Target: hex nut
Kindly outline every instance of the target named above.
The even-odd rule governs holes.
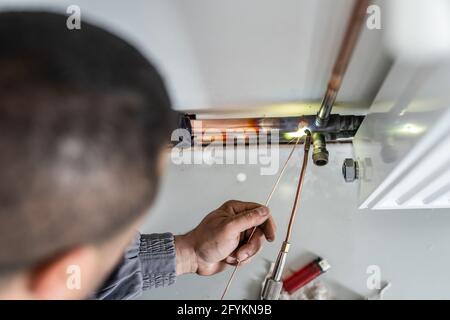
[[[359,167],[358,162],[350,158],[346,158],[348,159],[345,159],[342,167],[342,171],[344,178],[346,182],[352,182],[358,179],[359,173]]]

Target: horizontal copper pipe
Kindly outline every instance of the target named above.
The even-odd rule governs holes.
[[[353,137],[364,117],[362,116],[347,116],[333,115],[327,126],[319,128],[315,127],[315,115],[308,115],[299,117],[267,118],[216,119],[206,119],[198,120],[189,118],[184,121],[189,123],[188,127],[197,143],[202,144],[207,144],[213,141],[227,141],[227,138],[236,139],[243,139],[250,143],[249,138],[253,138],[263,133],[270,136],[271,130],[277,130],[279,134],[279,143],[285,143],[296,137],[295,134],[306,128],[313,132],[319,132],[323,133],[328,141],[340,138],[346,138]]]

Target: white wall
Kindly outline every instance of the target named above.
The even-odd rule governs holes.
[[[303,194],[288,260],[287,266],[295,269],[300,267],[319,255],[329,260],[333,268],[322,279],[334,292],[337,298],[360,298],[371,293],[366,286],[367,277],[366,270],[369,265],[378,265],[381,269],[382,280],[391,281],[393,286],[386,292],[385,299],[420,298],[450,298],[448,271],[450,267],[450,209],[422,211],[390,211],[376,212],[357,209],[358,187],[356,183],[345,183],[341,175],[341,166],[344,158],[354,156],[351,144],[329,145],[330,163],[325,167],[310,166],[307,172]],[[261,176],[258,166],[231,165],[227,166],[187,165],[177,166],[170,163],[161,194],[143,228],[143,232],[157,232],[170,231],[176,233],[183,233],[191,229],[210,211],[229,199],[264,202],[276,177],[270,176]],[[270,206],[278,225],[278,238],[276,242],[267,246],[252,263],[241,268],[229,292],[228,298],[242,299],[257,298],[261,280],[266,271],[267,259],[274,260],[285,230],[293,199],[300,165],[299,152],[293,160]],[[160,299],[164,298],[219,299],[231,269],[224,273],[213,277],[201,277],[194,275],[180,277],[174,286],[146,293],[143,298]],[[247,173],[247,182],[237,183],[236,175],[240,172]],[[289,149],[282,148],[281,161],[287,157]]]
[[[136,0],[120,1],[96,0],[0,0],[0,9],[15,8],[48,8],[64,13],[68,5],[79,5],[84,18],[118,33],[134,43],[156,62],[166,77],[176,108],[182,110],[217,107],[226,108],[268,104],[287,101],[318,102],[323,96],[347,21],[353,0],[244,0]],[[387,70],[388,64],[381,43],[382,31],[365,29],[337,100],[356,108],[369,106]]]
[[[89,19],[124,36],[153,58],[166,76],[176,107],[181,110],[203,107],[254,104],[296,100],[319,100],[322,96],[351,4],[348,0],[273,1],[247,0],[220,1],[216,0],[136,0],[130,1],[76,0],[64,1],[0,0],[0,8],[27,6],[64,9],[67,4],[78,4]],[[354,154],[350,145],[329,145],[330,164],[322,168],[311,166],[308,173],[288,266],[297,268],[319,254],[332,263],[332,269],[323,279],[336,290],[337,297],[357,297],[368,294],[366,267],[375,264],[380,266],[383,280],[392,281],[393,286],[386,294],[386,298],[450,298],[447,286],[448,279],[450,239],[450,210],[386,212],[357,211],[358,184],[345,184],[340,174],[342,160]],[[260,176],[258,167],[244,166],[169,166],[160,197],[143,229],[147,232],[171,231],[177,233],[185,232],[196,225],[205,214],[230,198],[263,202],[275,177]],[[365,30],[348,71],[339,100],[369,106],[386,71],[386,62],[380,43],[380,33]],[[209,278],[184,276],[173,287],[147,293],[143,298],[219,298],[229,273]],[[268,246],[253,263],[241,269],[230,291],[229,298],[257,298],[260,280],[266,269],[265,259],[274,259],[280,242]],[[289,170],[271,206],[280,231],[284,230],[292,201],[299,163],[297,158],[294,167]],[[246,172],[249,180],[242,184],[236,183],[237,172]]]

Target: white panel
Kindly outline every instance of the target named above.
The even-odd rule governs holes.
[[[315,104],[309,106],[309,113],[315,113],[322,97],[351,11],[353,0],[184,0],[143,0],[121,1],[99,0],[0,0],[0,8],[12,7],[57,8],[61,13],[68,4],[80,5],[83,15],[96,23],[106,26],[137,44],[146,54],[154,60],[165,74],[176,108],[181,110],[217,108],[230,108],[265,105],[280,102],[298,101]],[[364,29],[360,42],[357,47],[337,102],[356,107],[368,107],[373,99],[389,65],[381,45],[382,31]]]
[[[450,80],[450,63],[440,63],[433,65],[418,67],[397,63],[392,69],[354,140],[355,154],[361,165],[360,194],[361,207],[377,209],[436,208],[449,208],[450,204],[448,196],[450,177],[450,95],[447,87]]]
[[[412,61],[416,62],[419,60],[423,62],[432,61],[444,57],[448,57],[450,53],[450,2],[447,0],[433,0],[430,6],[431,1],[421,0],[391,0],[386,3],[386,14],[388,26],[391,32],[387,32],[387,43],[389,48],[396,57],[400,57],[404,61]]]
[[[319,255],[329,260],[333,268],[319,279],[329,288],[336,299],[361,299],[375,292],[367,288],[367,280],[373,274],[367,273],[367,267],[375,265],[380,267],[382,281],[390,281],[392,285],[385,295],[385,299],[450,299],[448,281],[450,238],[450,209],[426,210],[403,210],[398,214],[399,210],[386,210],[382,211],[358,210],[357,203],[358,184],[345,183],[340,171],[343,160],[353,155],[352,144],[329,144],[330,163],[324,167],[308,166],[298,218],[295,224],[286,270],[300,268]],[[275,176],[261,176],[259,165],[176,165],[170,162],[158,200],[143,227],[144,232],[170,232],[182,234],[192,229],[210,211],[229,199],[264,202],[274,182]],[[261,252],[248,264],[239,269],[229,291],[227,299],[257,299],[261,289],[261,280],[267,271],[268,261],[275,259],[283,238],[283,233],[286,228],[292,204],[301,163],[302,150],[297,151],[288,167],[286,173],[272,199],[270,206],[277,225],[278,234],[275,242],[266,244]],[[232,269],[228,268],[225,272],[211,277],[202,277],[194,274],[179,277],[174,286],[145,292],[143,299],[219,299]],[[280,162],[287,158],[290,147],[280,147]],[[236,177],[240,172],[247,175],[246,182],[239,182]],[[434,269],[430,264],[440,266]]]
[[[417,208],[421,209],[426,208],[450,208],[450,204],[449,200],[446,196],[449,190],[450,176],[450,112],[447,112],[437,124],[412,150],[386,179],[380,188],[373,193],[366,202],[368,206],[376,209]]]
[[[383,209],[401,209],[450,208],[449,194],[450,188],[450,92],[447,87],[450,82],[450,60],[449,56],[450,44],[450,3],[439,0],[431,3],[423,0],[397,0],[389,2],[387,14],[386,44],[397,61],[391,69],[354,140],[355,153],[361,168],[359,200],[362,208]]]
[[[156,64],[165,77],[166,83],[169,88],[173,102],[175,106],[208,105],[207,92],[204,87],[198,69],[197,61],[192,48],[192,43],[184,25],[183,16],[178,9],[177,1],[163,0],[143,0],[121,1],[99,0],[0,0],[0,10],[23,9],[39,9],[55,11],[64,14],[68,5],[77,5],[81,7],[82,18],[104,27],[108,30],[117,34],[126,39],[135,45]]]

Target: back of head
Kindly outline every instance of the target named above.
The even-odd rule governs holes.
[[[84,23],[81,30],[67,30],[65,15],[34,12],[8,12],[0,15],[0,277],[10,271],[28,267],[61,251],[80,244],[102,241],[132,222],[148,208],[155,194],[158,176],[157,163],[161,148],[169,135],[173,116],[167,92],[157,71],[137,50],[119,38],[97,27]]]

